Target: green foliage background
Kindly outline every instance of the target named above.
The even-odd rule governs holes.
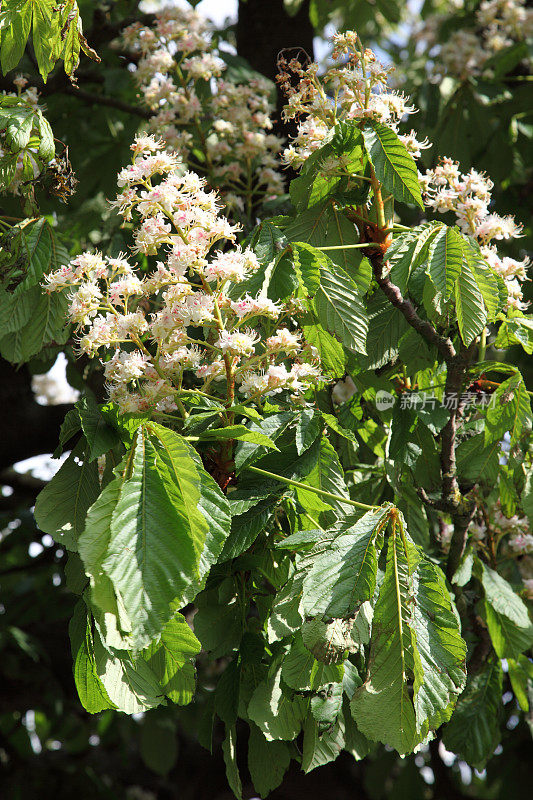
[[[226,771],[234,786],[234,733],[224,738],[223,727],[233,730],[237,717],[231,701],[240,678],[239,665],[225,671],[228,643],[240,641],[227,609],[234,600],[228,575],[217,573],[198,604],[197,636],[215,659],[200,655],[197,663],[199,691],[194,706],[162,707],[155,687],[142,687],[154,708],[134,718],[113,711],[113,698],[95,693],[87,674],[85,611],[75,603],[81,580],[74,559],[46,535],[55,532],[53,514],[61,515],[60,501],[43,493],[36,509],[37,529],[31,513],[36,486],[5,473],[5,484],[16,489],[0,505],[1,602],[0,661],[3,689],[0,704],[0,767],[7,797],[136,798],[137,786],[159,797],[227,798]],[[33,40],[17,69],[48,78],[42,87],[48,120],[56,138],[69,146],[69,157],[80,184],[64,208],[39,188],[40,212],[58,218],[59,238],[45,219],[26,230],[21,245],[35,269],[17,287],[2,330],[23,332],[0,343],[3,358],[28,361],[35,374],[45,371],[69,344],[67,332],[50,326],[61,310],[46,308],[34,292],[43,272],[86,246],[118,253],[128,241],[104,201],[114,193],[117,169],[128,160],[130,143],[144,115],[120,53],[109,44],[125,20],[138,15],[137,3],[124,1],[105,5],[77,2],[90,45],[96,48],[102,64],[82,58],[77,74],[86,100],[72,89],[67,76],[77,58],[77,50],[54,68],[57,52],[36,47],[49,6],[43,2],[13,4],[13,14],[33,7]],[[494,657],[467,685],[456,724],[448,726],[443,745],[461,752],[480,772],[473,772],[459,759],[448,769],[437,744],[403,760],[380,744],[360,763],[344,753],[337,761],[304,778],[289,772],[286,782],[271,797],[354,795],[378,800],[385,798],[529,797],[530,785],[531,719],[519,712],[531,694],[530,669],[514,637],[525,625],[518,609],[497,610],[504,589],[479,561],[472,568],[484,587],[493,628],[504,629],[499,657],[515,659],[509,672]],[[412,42],[398,46],[394,34],[403,5],[392,0],[360,3],[312,0],[307,11],[318,33],[337,10],[346,28],[356,28],[364,39],[377,40],[399,67],[420,111],[417,128],[435,144],[423,157],[428,167],[441,152],[489,172],[495,180],[497,210],[516,215],[530,233],[527,202],[532,129],[527,87],[513,83],[513,65],[506,64],[492,81],[441,86],[428,82],[425,61],[417,56]],[[312,245],[329,243],[328,239],[312,240],[319,220],[327,232],[333,210],[323,199],[323,189],[304,175],[291,185],[291,199],[299,213],[282,232],[289,241],[301,242],[294,261],[304,293],[314,298],[314,310],[329,333],[337,335],[352,352],[361,352],[367,330],[352,300],[357,291],[339,258],[324,258],[317,267]],[[237,761],[243,770],[245,796],[253,796],[246,761],[258,792],[268,792],[273,773],[289,762],[291,744],[265,740],[263,734],[294,723],[297,708],[284,715],[277,706],[280,675],[272,674],[248,710],[253,722],[249,744],[237,721]],[[352,552],[354,522],[339,534],[339,552],[349,552],[355,561],[338,561],[338,607],[323,606],[324,574],[332,575],[331,554],[320,554],[305,575],[309,611],[343,615],[343,568],[351,575],[358,556]],[[278,672],[293,689],[319,688],[328,681],[315,671],[336,669],[308,656],[310,652],[297,637]],[[391,325],[403,335],[402,321],[381,308],[376,298],[366,365],[378,367],[389,351]],[[333,449],[322,445],[319,459],[335,465],[336,452],[349,447],[361,408],[356,404],[345,412],[342,428],[325,405],[322,419],[332,426]],[[453,247],[440,225],[428,231],[434,283],[461,293],[461,274],[447,275],[438,249]],[[148,654],[169,696],[178,704],[190,697],[192,676],[176,679],[160,651]],[[424,513],[410,485],[396,492],[415,545],[423,545]],[[494,286],[487,287],[480,307],[467,306],[459,322],[464,341],[472,340],[490,313]],[[384,681],[380,708],[375,698],[360,696],[360,706],[385,728],[390,724],[390,696],[398,688]],[[80,408],[81,423],[94,455],[113,446],[115,431],[91,429],[91,408]],[[86,707],[99,712],[95,717],[82,711],[73,683],[66,628],[73,617],[70,630],[80,683],[87,683]],[[327,359],[331,374],[341,378],[346,364],[329,337],[311,318],[318,346],[334,348]],[[294,442],[299,456],[316,446],[312,418],[300,424]],[[408,200],[416,200],[417,178],[406,176],[399,187],[382,162],[383,179]],[[506,350],[506,362],[518,364],[530,389],[531,361],[517,345]],[[180,626],[165,633],[183,644],[184,663],[200,646]],[[279,229],[266,223],[255,233],[266,249],[265,261],[270,260]],[[377,168],[386,145],[377,125],[365,142]],[[84,497],[79,519],[95,498],[94,462],[83,477]],[[360,451],[379,452],[380,432],[369,419]],[[380,478],[362,470],[366,491],[353,499],[381,498]],[[253,536],[255,523],[243,502],[238,536]],[[258,511],[261,522],[270,517],[269,498],[279,492],[279,483],[266,490]],[[465,443],[464,470],[477,470],[472,438]],[[5,73],[15,64],[15,55],[3,39],[0,54]],[[496,745],[502,730],[501,751],[484,766],[487,735]],[[141,606],[137,623],[140,638],[155,623]],[[363,756],[368,745],[355,728],[349,750]],[[420,448],[432,468],[426,426],[419,423]],[[18,216],[21,210],[16,199],[2,199],[2,214]],[[286,577],[265,561],[272,586],[280,590]],[[248,633],[240,645],[253,663],[255,637]],[[71,474],[72,462],[65,462],[66,495],[79,476]],[[70,362],[68,376],[73,386],[83,386],[79,370]],[[399,430],[397,461],[411,459]],[[416,209],[402,207],[404,224],[417,224]],[[468,10],[449,17],[449,27],[468,22]],[[508,430],[508,420],[492,420],[495,437]],[[316,748],[302,754],[305,768],[312,769]],[[30,543],[44,542],[42,553],[28,557]],[[275,457],[276,471],[299,477]],[[201,521],[190,508],[191,528],[200,532]],[[157,430],[140,433],[156,448]],[[495,703],[500,725],[495,730],[489,702]],[[384,600],[375,612],[385,618],[391,613]],[[443,4],[426,2],[422,12],[427,15]],[[284,435],[282,424],[267,433],[274,439]],[[259,440],[241,447],[243,461]],[[133,590],[127,576],[115,574],[116,581]],[[425,558],[420,574],[432,573],[432,562]],[[210,725],[215,709],[219,719],[211,740]],[[288,14],[296,12],[302,3],[286,3]],[[347,702],[341,698],[323,698],[324,705]],[[118,106],[97,101],[101,95],[118,101]],[[342,494],[342,482],[325,488]],[[278,624],[286,624],[287,612],[281,609]],[[272,293],[285,290],[272,280]],[[223,674],[214,693],[208,689]],[[42,355],[41,344],[54,342]],[[258,465],[269,469],[268,456]],[[444,652],[457,645],[444,642]]]

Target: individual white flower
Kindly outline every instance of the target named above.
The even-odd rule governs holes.
[[[301,349],[301,334],[292,332],[285,328],[280,328],[274,336],[269,337],[266,342],[266,346],[269,352],[282,351],[289,354],[299,352]]]
[[[130,352],[116,352],[114,356],[109,361],[104,364],[104,372],[106,379],[115,383],[127,383],[134,379],[140,378],[144,375],[148,359],[144,354],[137,351]]]
[[[244,297],[236,301],[230,301],[230,307],[240,320],[248,316],[266,316],[276,320],[280,315],[282,310],[280,305],[266,297],[260,296],[253,298],[249,295],[245,295]]]
[[[135,251],[144,253],[148,255],[155,255],[160,245],[169,241],[169,235],[171,232],[171,225],[166,222],[162,214],[158,214],[154,217],[149,217],[143,221],[142,225],[135,232]]]
[[[70,301],[68,309],[69,316],[72,322],[84,325],[88,323],[92,317],[96,315],[100,306],[100,302],[102,298],[102,293],[96,283],[91,282],[87,282],[80,285],[76,292],[70,295],[69,299]]]
[[[255,332],[250,329],[232,332],[221,331],[218,339],[215,344],[222,352],[237,356],[251,356],[254,352],[255,345],[260,340],[260,336]]]
[[[116,304],[124,299],[133,295],[143,294],[144,290],[142,281],[136,275],[128,275],[109,284],[109,297],[112,303]]]
[[[533,553],[533,535],[525,533],[520,533],[509,538],[509,546],[515,553],[526,554]]]
[[[226,370],[225,363],[221,360],[217,359],[206,364],[199,366],[196,371],[196,376],[201,379],[214,379],[215,381],[220,380],[226,376]]]
[[[205,277],[210,281],[219,280],[223,281],[228,280],[234,283],[242,282],[251,272],[256,271],[259,267],[259,261],[253,252],[249,248],[242,252],[240,247],[225,253],[218,252],[214,260],[207,264],[204,270]]]

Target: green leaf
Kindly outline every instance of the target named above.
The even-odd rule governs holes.
[[[62,36],[64,40],[64,49],[62,55],[64,62],[64,69],[66,74],[70,76],[75,71],[79,64],[80,44],[80,39],[78,25],[81,27],[81,22],[78,9],[75,8],[71,10],[70,14],[67,18],[68,24],[63,23]]]
[[[404,333],[410,328],[402,313],[393,307],[380,289],[377,289],[367,303],[368,332],[366,339],[366,347],[367,357],[359,360],[368,369],[377,369],[396,358],[400,340]]]
[[[311,325],[303,324],[303,330],[306,341],[317,349],[320,357],[321,367],[324,374],[330,377],[339,378],[345,374],[346,366],[346,356],[343,346],[332,336],[317,322]]]
[[[252,421],[248,427],[248,431],[256,432],[269,437],[272,441],[276,441],[282,434],[290,423],[294,420],[295,416],[292,412],[286,411],[270,415],[259,423]],[[264,455],[266,451],[263,446],[260,446],[256,443],[246,442],[237,446],[235,457],[235,467],[239,471],[259,458]]]
[[[463,238],[457,229],[443,225],[437,230],[430,243],[428,257],[428,272],[436,289],[447,298],[452,295],[456,282],[461,273],[463,265]]]
[[[425,551],[430,547],[430,528],[426,513],[424,506],[420,503],[420,499],[414,487],[405,481],[398,488],[398,497],[397,506],[402,513],[405,519],[407,527],[414,542]]]
[[[306,774],[318,767],[331,762],[337,758],[344,746],[344,721],[342,718],[338,719],[331,729],[321,733],[317,721],[311,717],[307,718],[304,728],[304,734],[302,760],[302,769]]]
[[[512,345],[517,344],[521,345],[525,352],[531,355],[533,352],[533,319],[531,315],[527,316],[518,311],[514,311],[513,316],[504,320],[501,325],[496,339],[494,345],[497,349],[506,349]]]
[[[363,603],[355,616],[354,620],[343,620],[335,619],[331,622],[327,623],[318,618],[306,621],[302,627],[302,640],[305,647],[317,660],[327,665],[332,664],[342,663],[349,652],[355,652],[357,643],[354,639],[359,639],[360,629],[360,620],[368,611],[371,621],[371,607],[369,603]],[[370,636],[363,635],[367,644]],[[355,634],[355,638],[351,635],[353,630]],[[367,625],[367,634],[370,629]],[[353,629],[357,623],[357,629]],[[341,680],[342,676],[336,678]]]
[[[34,120],[33,110],[27,109],[21,109],[17,114],[13,114],[10,121],[7,126],[6,131],[6,141],[12,151],[20,151],[27,147],[30,138]]]
[[[60,49],[62,45],[60,35],[58,10],[50,0],[31,0],[33,7],[32,30],[32,41],[40,73],[45,83],[48,75],[52,70],[55,62],[59,56]]]
[[[353,432],[342,426],[335,415],[324,412],[322,412],[322,416],[328,428],[329,428],[343,438],[356,444],[358,443],[357,438]]]
[[[387,191],[393,194],[396,199],[405,203],[415,204],[424,210],[416,165],[412,157],[394,131],[373,119],[362,130],[367,152],[372,162],[378,179]]]
[[[489,444],[496,439],[501,439],[507,431],[510,436],[510,443],[512,448],[517,443],[525,425],[531,425],[531,406],[528,392],[521,374],[518,373],[500,384],[492,396],[487,410],[486,417],[485,444]]]
[[[25,289],[40,282],[45,274],[67,264],[69,260],[69,254],[64,245],[45,218],[41,218],[33,223],[23,228],[23,250],[28,263],[25,280],[17,287],[16,294],[22,294]]]
[[[223,428],[219,428],[205,431],[199,434],[200,440],[230,440],[228,439],[250,442],[276,450],[279,450],[274,441],[267,435],[258,431],[249,429],[243,425],[234,425]]]
[[[529,693],[533,684],[533,665],[529,659],[524,655],[520,655],[517,660],[512,659],[508,659],[508,672],[514,694],[521,708],[524,712],[528,712],[530,706],[529,697]]]
[[[23,56],[30,30],[32,14],[32,9],[31,2],[17,3],[18,7],[11,12],[7,9],[4,10],[4,14],[13,14],[7,21],[7,25],[2,32],[1,47],[1,65],[4,75],[16,67]]]
[[[309,473],[300,482],[308,486],[343,497],[349,500],[349,496],[345,481],[344,473],[336,451],[326,437],[322,436],[315,464]],[[298,500],[304,508],[312,514],[313,508],[318,514],[330,506],[340,518],[353,513],[353,506],[338,500],[319,497],[315,494],[299,487],[296,492]]]
[[[459,619],[448,592],[442,571],[425,558],[420,564],[417,573],[418,582],[415,586],[415,597],[413,629],[416,637],[416,648],[421,670],[415,670],[414,701],[417,726],[421,730],[427,719],[431,728],[435,728],[449,719],[453,705],[464,687],[466,680],[466,644],[461,637]]]
[[[224,760],[226,767],[226,776],[231,789],[238,800],[242,800],[242,785],[236,759],[236,735],[235,726],[230,727],[226,726],[226,734],[222,746]]]
[[[344,617],[350,615],[365,601],[369,600],[373,597],[375,586],[378,552],[382,545],[382,532],[389,519],[390,507],[386,506],[367,513],[354,524],[348,525],[333,539],[331,547],[316,555],[309,571],[304,578],[303,607],[307,616],[315,616],[323,613],[333,617]]]
[[[309,244],[296,242],[292,246],[292,250],[294,262],[294,267],[296,271],[300,285],[306,296],[314,296],[320,284],[320,273],[321,269],[327,269],[329,259],[324,253]]]
[[[215,691],[215,710],[218,716],[227,726],[233,725],[237,722],[239,704],[241,675],[241,664],[236,657],[227,664],[218,681]]]
[[[92,395],[85,395],[76,403],[76,407],[84,434],[89,446],[89,461],[92,461],[111,450],[120,440],[116,431],[106,423],[105,419],[101,414],[97,403]]]
[[[499,462],[498,458],[500,449],[500,444],[499,440],[492,441],[487,447],[485,443],[485,436],[482,432],[459,444],[456,453],[458,473],[462,479],[486,484],[492,486],[498,478]]]
[[[90,621],[85,604],[81,599],[75,607],[73,616],[69,625],[69,632],[71,643],[75,684],[83,707],[90,713],[97,713],[106,709],[112,709],[116,707],[111,701],[97,673]]]
[[[229,528],[230,519],[228,503],[213,480],[200,465],[198,456],[179,435],[154,423],[139,428],[127,465],[127,472],[123,477],[117,502],[111,517],[109,543],[102,566],[123,600],[133,627],[132,636],[138,647],[146,645],[160,632],[170,617],[170,603],[181,607],[197,593],[210,566],[220,553]]]
[[[39,124],[39,130],[41,138],[38,150],[38,154],[42,161],[46,163],[52,160],[55,155],[55,145],[53,132],[49,123],[40,111],[38,116]]]
[[[195,601],[198,609],[194,619],[195,633],[200,641],[204,650],[210,652],[212,658],[218,658],[223,655],[228,655],[239,646],[242,636],[242,617],[238,601],[231,586],[231,591],[224,591],[210,590],[202,592]]]
[[[162,691],[170,700],[179,705],[184,705],[191,702],[195,690],[194,667],[191,661],[199,652],[201,648],[200,643],[182,615],[178,613],[164,626],[159,642],[153,642],[142,654],[160,684]]]
[[[301,605],[304,575],[296,572],[277,593],[272,608],[267,624],[267,631],[268,641],[271,643],[291,634],[301,627],[303,622],[303,612]]]
[[[338,338],[346,348],[355,352],[366,353],[366,339],[368,327],[366,312],[358,294],[357,286],[346,272],[342,268],[330,261],[329,267],[321,270],[319,287],[314,298],[314,304],[320,324],[330,333]]]
[[[375,608],[368,671],[365,682],[356,692],[351,703],[352,714],[361,732],[370,739],[380,741],[396,749],[401,755],[411,752],[424,737],[418,730],[413,703],[409,694],[407,681],[415,666],[414,657],[414,633],[411,629],[414,592],[414,575],[421,557],[415,547],[405,536],[398,516],[396,516],[388,543],[386,570]]]
[[[53,343],[61,345],[67,341],[69,333],[68,329],[65,325],[67,300],[63,293],[54,293],[49,295],[41,294],[36,298],[32,310],[32,314],[24,326],[0,339],[0,353],[5,359],[14,363],[25,363],[33,356],[41,351],[46,344]]]
[[[521,499],[521,505],[523,510],[527,516],[531,526],[533,527],[533,465],[527,472]]]
[[[28,289],[21,297],[0,288],[0,329],[4,335],[18,331],[26,325],[32,314],[36,300],[38,300],[40,293],[39,288]]]
[[[285,235],[289,241],[301,243],[306,242],[317,247],[324,245],[328,230],[331,224],[330,200],[325,200],[309,209],[298,214],[285,230]]]
[[[142,722],[140,733],[140,754],[147,767],[158,775],[166,776],[175,764],[178,756],[178,750],[175,725],[172,720],[154,715],[147,715]]]
[[[279,786],[291,761],[289,746],[282,741],[269,741],[255,724],[251,724],[248,745],[248,766],[254,787],[261,797],[265,797],[273,790]]]
[[[160,705],[163,697],[159,683],[146,662],[140,658],[135,661],[129,652],[116,651],[113,655],[103,647],[99,637],[95,636],[94,648],[97,673],[111,701],[119,711],[129,714],[138,713]]]
[[[487,625],[495,651],[500,658],[511,658],[516,659],[533,644],[533,625],[530,620],[527,607],[508,582],[494,570],[477,559],[475,568],[484,588],[485,596],[485,612]]]
[[[281,675],[281,667],[275,674],[260,683],[256,688],[253,693],[248,706],[248,716],[260,729],[268,741],[283,740],[290,741],[298,735],[307,712],[307,703],[303,698],[296,696],[292,699],[284,693],[280,685]]]
[[[81,439],[55,475],[38,496],[35,506],[35,519],[40,530],[52,536],[57,543],[62,544],[70,550],[76,551],[78,547],[78,540],[84,529],[87,511],[99,494],[100,488],[97,465],[88,461],[84,453],[85,442]]]
[[[238,557],[253,544],[259,534],[264,530],[272,516],[275,507],[281,498],[269,496],[263,499],[249,499],[250,507],[242,514],[236,514],[236,506],[243,506],[243,501],[236,501],[235,505],[231,504],[232,514],[231,531],[220,555],[220,560],[224,561]]]
[[[474,767],[482,769],[498,745],[501,736],[499,724],[503,678],[502,668],[499,659],[490,657],[479,672],[469,675],[465,690],[459,699],[450,721],[443,730],[442,741],[447,750],[454,752]]]
[[[302,634],[297,634],[294,638],[289,651],[282,662],[282,679],[287,686],[300,691],[305,690],[317,690],[331,683],[342,681],[343,675],[343,664],[334,664],[334,657],[341,662],[346,655],[347,645],[333,656],[333,646],[329,646],[330,639],[335,639],[335,635],[329,630],[323,637],[328,640],[324,645],[324,649],[331,658],[327,664],[323,661],[319,661],[304,644]],[[340,630],[341,626],[337,620],[334,624],[336,631]],[[337,639],[341,635],[337,633]]]
[[[116,469],[117,477],[108,483],[88,511],[85,522],[85,527],[78,539],[78,550],[84,566],[86,574],[91,578],[91,602],[98,606],[100,610],[119,616],[119,610],[115,593],[108,577],[103,570],[103,562],[106,556],[111,535],[110,528],[112,516],[120,496],[129,456],[125,456],[123,460]],[[128,630],[132,630],[129,621],[123,626]]]
[[[482,294],[477,283],[471,265],[464,257],[462,267],[455,284],[455,300],[457,319],[461,337],[466,345],[470,345],[478,334],[482,331],[487,321],[487,315]]]
[[[311,446],[318,436],[320,432],[320,422],[321,420],[320,413],[313,409],[304,409],[299,416],[296,429],[296,446],[298,454],[300,455]]]

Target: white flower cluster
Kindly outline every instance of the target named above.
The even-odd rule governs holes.
[[[522,261],[499,255],[493,241],[520,237],[521,228],[510,215],[503,217],[489,210],[493,183],[485,174],[472,169],[466,174],[462,174],[458,163],[449,158],[443,158],[440,164],[419,177],[425,196],[425,204],[439,213],[455,212],[457,223],[462,232],[477,239],[483,254],[490,266],[505,280],[508,293],[508,306],[524,310],[527,305],[523,300],[521,282],[526,280],[529,261],[527,257]]]
[[[318,65],[303,66],[297,59],[279,61],[281,70],[278,80],[288,97],[288,102],[283,112],[286,120],[303,117],[299,123],[298,134],[283,155],[285,162],[295,168],[300,168],[313,152],[323,145],[328,134],[338,121],[351,120],[375,119],[386,124],[397,132],[402,119],[416,110],[402,93],[388,90],[387,83],[391,69],[381,65],[371,49],[363,49],[358,36],[354,31],[336,34],[333,38],[334,48],[332,56],[336,64],[319,79],[317,73]],[[427,141],[419,142],[414,131],[406,135],[397,134],[414,157],[418,157],[421,150],[429,146]],[[298,85],[294,86],[294,77],[299,78]]]
[[[213,252],[214,244],[233,242],[238,228],[220,215],[216,192],[206,190],[205,180],[192,172],[181,174],[176,170],[177,157],[151,136],[139,136],[132,145],[133,163],[118,174],[118,185],[122,190],[113,204],[126,220],[134,222],[135,252],[162,258],[148,274],[135,269],[122,254],[116,258],[104,257],[98,253],[83,253],[64,267],[46,276],[44,285],[48,292],[75,288],[69,297],[69,318],[80,330],[79,348],[85,355],[102,357],[110,397],[124,412],[173,411],[180,407],[179,397],[195,391],[232,403],[236,389],[245,397],[260,402],[262,398],[288,390],[293,402],[321,380],[316,350],[304,342],[295,320],[298,303],[278,304],[265,297],[246,294],[238,299],[232,289],[260,268],[254,252],[238,247]]]
[[[435,73],[437,77],[448,74],[463,80],[483,73],[487,70],[486,63],[499,52],[517,42],[525,40],[533,35],[533,10],[525,0],[483,0],[475,14],[475,26],[471,28],[462,28],[451,33],[441,48],[435,64]],[[440,25],[445,19],[449,19],[449,15],[435,15],[427,19],[416,37],[430,49],[436,45]]]
[[[262,199],[281,195],[284,189],[278,156],[284,141],[271,133],[272,125],[271,83],[258,75],[243,83],[237,83],[223,76],[227,65],[218,57],[215,43],[209,36],[207,24],[192,8],[165,8],[156,15],[154,26],[148,27],[135,23],[124,30],[121,40],[129,50],[141,55],[135,75],[145,104],[155,113],[148,122],[149,132],[163,137],[169,149],[177,151],[187,164],[206,175],[210,184],[217,187],[226,205],[235,211],[250,214],[252,205]],[[201,161],[195,154],[202,151]]]

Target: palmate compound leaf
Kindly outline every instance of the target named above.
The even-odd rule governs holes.
[[[401,513],[394,509],[391,515],[391,531],[388,542],[386,572],[375,607],[366,679],[352,697],[351,708],[359,729],[369,738],[391,745],[401,754],[409,753],[425,739],[430,729],[449,717],[454,702],[464,685],[464,662],[466,647],[460,635],[460,625],[440,571],[426,559],[409,537]],[[412,681],[412,694],[408,687]]]
[[[102,586],[102,573],[108,577],[123,605],[131,627],[131,641],[135,649],[146,647],[161,631],[171,616],[171,604],[178,609],[195,596],[202,586],[209,568],[219,555],[229,530],[230,520],[228,503],[212,478],[205,472],[195,451],[177,434],[153,422],[139,427],[132,448],[117,471],[117,477],[108,485],[89,511],[86,528],[81,538],[81,554],[87,573],[97,589]],[[101,598],[97,593],[93,601],[100,603]]]

